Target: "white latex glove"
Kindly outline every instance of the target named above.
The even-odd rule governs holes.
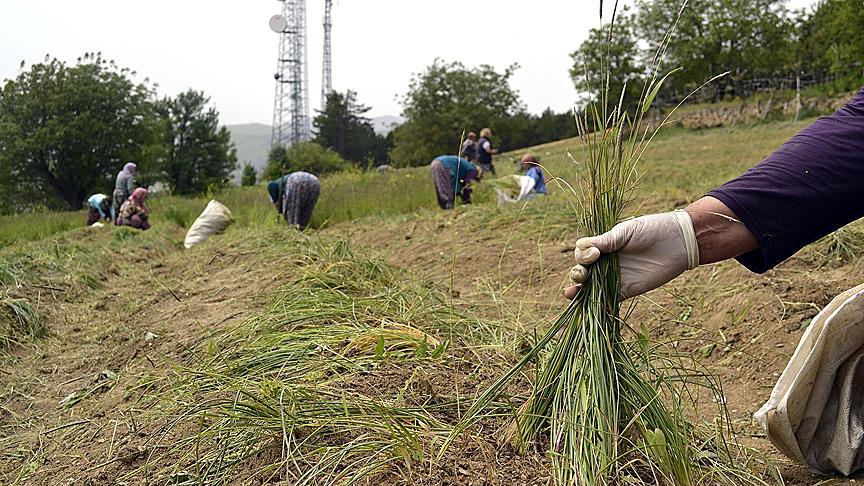
[[[670,281],[685,271],[695,268],[699,263],[699,253],[692,221],[688,213],[682,209],[676,211],[639,217],[619,223],[608,232],[597,236],[581,238],[576,242],[575,256],[578,265],[572,268],[570,276],[576,286],[565,293],[572,298],[587,277],[587,270],[584,266],[597,260],[602,253],[618,252],[621,271],[621,298],[626,299],[639,295],[659,287]]]

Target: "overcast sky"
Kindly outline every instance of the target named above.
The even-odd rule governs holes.
[[[143,2],[119,0],[3,0],[0,9],[0,80],[17,76],[21,60],[31,63],[41,61],[47,53],[72,63],[85,52],[98,52],[158,84],[160,95],[174,95],[189,88],[203,91],[212,98],[225,124],[271,123],[278,35],[268,30],[269,17],[281,10],[278,0],[150,0]],[[560,112],[570,108],[577,95],[567,73],[571,63],[570,55],[598,23],[598,0],[535,1],[497,0],[474,1],[458,0],[336,0],[333,15],[333,83],[336,90],[354,89],[362,103],[372,107],[371,116],[400,114],[399,96],[405,93],[413,73],[420,72],[438,56],[447,61],[460,61],[469,66],[487,62],[500,70],[515,62],[522,66],[512,80],[531,112],[538,113],[548,106]],[[310,101],[313,109],[319,108],[320,96],[323,0],[307,0]],[[790,0],[790,9],[813,5],[816,0]]]

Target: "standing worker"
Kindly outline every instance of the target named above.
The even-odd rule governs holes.
[[[491,144],[491,139],[492,133],[490,128],[483,128],[480,133],[480,138],[477,143],[477,155],[476,160],[484,172],[495,174],[495,169],[492,160],[492,156],[498,153],[498,150],[493,148]]]
[[[440,156],[433,160],[430,166],[438,204],[443,209],[452,209],[455,203],[456,194],[460,196],[463,204],[471,204],[472,182],[480,179],[483,171],[466,159],[456,156]]]
[[[475,132],[469,132],[466,139],[463,143],[460,152],[460,156],[472,162],[476,161],[477,153],[477,138]]]
[[[118,225],[130,226],[137,229],[146,230],[150,228],[149,219],[149,211],[145,204],[148,192],[145,188],[136,188],[123,204],[118,214],[117,219]]]
[[[320,180],[314,175],[306,172],[298,171],[269,182],[267,188],[271,202],[289,225],[296,226],[302,231],[307,227],[320,194]]]
[[[617,224],[608,233],[579,239],[576,243],[576,266],[570,272],[575,285],[564,290],[567,297],[574,298],[587,277],[586,265],[595,262],[601,254],[617,252],[620,266],[620,292],[623,299],[631,298],[659,287],[696,266],[734,258],[752,272],[763,273],[781,263],[802,248],[864,215],[864,91],[863,87],[848,104],[830,116],[820,118],[787,141],[767,158],[738,177],[713,190],[683,210],[643,216]],[[810,395],[789,403],[789,415],[774,414],[770,407],[775,393],[760,413],[766,423],[782,424],[787,418],[790,431],[768,428],[769,438],[788,456],[823,474],[851,474],[864,468],[864,429],[861,418],[864,414],[864,390],[860,389],[859,342],[853,341],[864,323],[855,305],[835,324],[846,326],[840,333],[840,343],[824,350],[823,361],[806,361],[813,369],[797,369],[798,358],[822,351],[803,339],[818,339],[806,332],[797,352],[779,380],[801,375],[806,371],[836,385],[829,390],[812,388]],[[828,306],[829,314],[817,318],[831,319],[844,309],[832,306],[848,298],[845,291]],[[809,378],[801,387],[813,385],[815,379]],[[781,391],[787,382],[777,381]]]
[[[116,220],[116,214],[113,208],[111,199],[106,194],[97,193],[88,198],[88,211],[86,223],[87,226],[91,226],[101,219],[112,222]]]
[[[136,187],[136,183],[135,176],[137,168],[136,163],[128,162],[117,175],[113,195],[113,207],[115,215],[119,215],[120,209],[130,196]],[[115,224],[121,224],[119,222]]]

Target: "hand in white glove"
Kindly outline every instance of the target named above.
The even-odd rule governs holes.
[[[583,266],[594,262],[604,253],[618,252],[621,271],[621,298],[627,299],[660,287],[685,271],[697,267],[700,259],[693,223],[689,214],[681,209],[671,212],[644,216],[619,223],[608,232],[597,236],[581,238],[576,243],[575,255],[578,265],[571,270],[571,278],[576,285],[565,290],[565,297],[574,298],[587,276],[587,269]]]

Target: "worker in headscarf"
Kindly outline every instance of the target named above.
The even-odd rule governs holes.
[[[87,200],[88,206],[88,211],[86,225],[91,226],[101,219],[108,221],[115,221],[115,214],[111,202],[111,198],[104,194],[98,193],[93,195]]]
[[[113,195],[113,206],[115,214],[119,214],[120,208],[128,199],[134,190],[136,186],[135,176],[137,168],[136,163],[128,162],[117,175]]]
[[[438,204],[443,209],[452,209],[455,204],[456,195],[459,195],[464,204],[469,204],[471,200],[473,181],[479,180],[482,175],[482,170],[466,159],[458,156],[439,156],[431,162],[430,167]]]
[[[476,161],[477,153],[477,135],[473,132],[469,132],[466,139],[463,143],[460,152],[460,156],[472,162]]]
[[[298,227],[302,232],[308,225],[320,193],[320,181],[315,175],[305,172],[299,171],[285,175],[274,181],[269,182],[267,188],[271,202],[289,225]]]
[[[123,204],[118,215],[117,221],[119,225],[130,226],[137,229],[146,230],[150,228],[149,220],[149,211],[145,204],[148,192],[145,188],[136,188]]]

